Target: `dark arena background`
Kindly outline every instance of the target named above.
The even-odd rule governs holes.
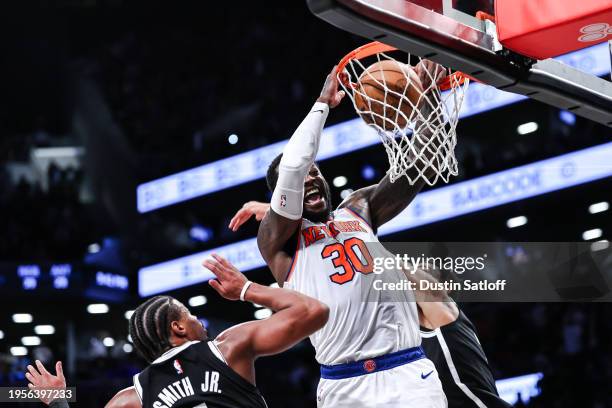
[[[177,3],[83,0],[10,2],[2,3],[0,35],[0,387],[25,386],[24,368],[37,358],[47,365],[62,359],[68,384],[77,388],[77,407],[101,407],[120,389],[131,385],[131,377],[145,367],[128,338],[128,315],[145,297],[165,292],[181,300],[205,323],[212,337],[231,325],[269,315],[269,310],[251,304],[224,300],[200,278],[196,267],[211,249],[225,247],[253,282],[272,285],[273,277],[252,249],[259,224],[252,219],[235,233],[227,227],[232,216],[248,200],[270,200],[262,173],[318,97],[325,76],[344,54],[366,42],[315,17],[303,1],[231,2],[202,2],[197,6]],[[466,303],[461,307],[474,323],[496,380],[508,379],[503,396],[516,407],[612,407],[612,308],[609,303],[572,301],[540,303]],[[607,242],[611,233],[612,167],[607,174],[585,182],[529,187],[533,193],[497,202],[493,194],[485,207],[462,213],[449,207],[442,217],[380,236],[382,241],[429,242]],[[522,166],[536,165],[546,159],[566,157],[570,166],[583,164],[589,153],[607,149],[612,164],[611,128],[530,99],[499,101],[494,90],[468,95],[475,110],[459,121],[456,153],[460,171],[448,187]],[[351,191],[377,182],[389,167],[381,144],[362,143],[353,128],[359,119],[347,98],[329,117],[323,137],[336,138],[319,167],[330,182],[334,204]],[[286,352],[257,360],[257,383],[271,408],[315,407],[319,369],[308,339]],[[608,69],[595,74],[610,79],[608,45],[575,53],[573,63],[593,68],[600,60],[595,54],[603,50]],[[520,246],[507,244],[506,255],[520,264]],[[175,186],[171,194],[151,184],[165,177]],[[455,204],[476,198],[456,195]],[[203,175],[180,172],[200,168]]]

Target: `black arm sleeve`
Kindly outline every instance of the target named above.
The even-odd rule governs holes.
[[[49,404],[49,408],[69,408],[69,406],[68,402],[64,399],[55,399]]]

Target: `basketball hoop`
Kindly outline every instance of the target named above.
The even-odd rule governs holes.
[[[347,54],[339,63],[337,69],[338,77],[342,86],[351,99],[355,110],[368,124],[376,129],[388,155],[389,165],[388,173],[392,182],[405,175],[411,185],[421,179],[431,186],[441,179],[448,183],[450,176],[458,175],[458,167],[454,152],[456,144],[456,128],[460,111],[470,80],[469,76],[460,72],[451,72],[447,68],[447,76],[438,82],[428,70],[420,69],[427,85],[416,84],[419,80],[407,63],[400,62],[387,54],[398,50],[394,47],[377,42],[372,42],[358,48]],[[374,77],[361,60],[371,57],[372,62],[393,61],[399,68],[394,72],[404,72],[402,80],[403,89],[398,89],[396,84],[387,83],[383,74],[382,79]],[[361,81],[367,81],[367,85],[373,86],[385,96],[381,99],[375,99],[367,93]],[[414,89],[419,90],[415,99]],[[412,58],[409,54],[407,62]],[[419,63],[423,60],[418,56]]]

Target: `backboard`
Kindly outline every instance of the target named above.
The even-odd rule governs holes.
[[[490,15],[494,13],[493,0],[306,0],[310,10],[320,18],[344,30],[369,39],[379,41],[470,75],[480,81],[503,90],[520,94],[612,127],[612,83],[606,80],[578,70],[553,59],[538,61],[505,49],[497,39],[495,23],[488,19],[476,18],[476,13],[480,11]]]

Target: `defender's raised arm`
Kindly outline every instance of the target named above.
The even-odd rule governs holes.
[[[247,322],[233,327],[220,334],[216,340],[229,365],[246,379],[252,375],[254,383],[253,362],[257,357],[279,353],[286,350],[321,328],[327,322],[329,310],[324,304],[310,297],[294,291],[260,285],[251,282],[227,260],[217,255],[213,255],[213,259],[206,260],[203,265],[213,272],[217,278],[210,281],[210,285],[223,297],[230,300],[243,300],[262,305],[276,312],[268,319]]]

